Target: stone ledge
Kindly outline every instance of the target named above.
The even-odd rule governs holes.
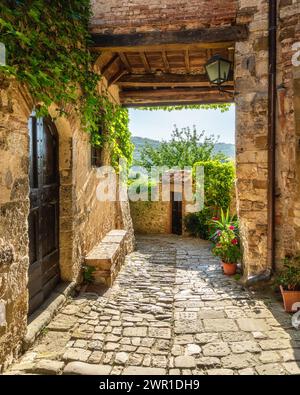
[[[28,350],[42,330],[51,320],[61,306],[66,302],[67,298],[74,290],[76,286],[75,281],[70,283],[63,283],[59,284],[51,294],[49,298],[45,301],[39,309],[29,317],[29,323],[27,328],[27,332],[23,341],[23,349]]]
[[[96,268],[93,273],[94,283],[98,284],[102,284],[109,287],[113,284],[115,278],[121,267],[124,262],[126,254],[128,253],[127,242],[129,235],[128,231],[124,230],[111,230],[88,254],[85,258],[85,265]]]

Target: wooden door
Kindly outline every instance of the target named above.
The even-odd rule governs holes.
[[[45,300],[49,295],[60,279],[59,266],[59,179],[58,156],[58,135],[54,125],[50,120],[33,116],[29,119],[30,149],[30,204],[29,227],[29,254],[30,260],[28,289],[29,287],[29,314],[36,310]]]
[[[171,196],[172,214],[172,232],[173,234],[182,235],[182,213],[183,215],[182,206],[182,194],[180,193],[175,192],[171,192]]]

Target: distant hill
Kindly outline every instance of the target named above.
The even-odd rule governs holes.
[[[134,157],[135,161],[140,159],[140,153],[143,147],[145,146],[146,142],[150,144],[150,145],[154,147],[158,147],[160,143],[158,140],[154,140],[152,139],[133,136],[132,138],[132,142],[135,146]],[[235,144],[219,143],[215,145],[215,152],[218,153],[222,153],[228,157],[231,158],[235,158]]]

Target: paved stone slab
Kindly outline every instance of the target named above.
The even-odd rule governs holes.
[[[63,356],[63,360],[68,361],[77,361],[86,362],[90,356],[92,352],[90,351],[79,348],[70,348],[65,352]]]
[[[99,365],[91,364],[80,362],[71,362],[66,365],[66,366],[63,373],[65,375],[93,375],[98,376],[105,375],[109,375],[112,369],[111,366],[105,365]]]
[[[275,364],[266,364],[258,366],[256,366],[256,370],[259,375],[266,375],[270,376],[284,375],[285,373],[283,366],[277,363]]]
[[[266,321],[267,320],[262,319],[246,318],[241,318],[237,320],[239,327],[242,331],[249,332],[260,332],[258,331],[264,332],[268,331],[270,328]]]
[[[152,376],[159,375],[166,375],[166,370],[164,369],[156,368],[142,367],[132,366],[128,366],[128,367],[124,369],[123,375],[135,376],[138,375]]]
[[[234,371],[230,369],[211,369],[207,371],[207,374],[210,375],[224,376],[229,375],[234,375]]]
[[[179,356],[175,358],[175,362],[174,363],[176,368],[195,368],[196,366],[196,361],[194,357],[192,356]]]
[[[204,329],[208,332],[227,332],[238,331],[238,328],[234,320],[230,319],[205,319],[203,320],[204,324]]]
[[[217,357],[225,356],[230,354],[230,349],[227,343],[219,342],[221,343],[212,343],[205,345],[202,347],[203,353],[204,356],[208,356]]]
[[[35,364],[34,371],[37,373],[47,375],[56,375],[63,371],[64,366],[64,362],[49,360],[43,359],[45,360],[40,360]]]

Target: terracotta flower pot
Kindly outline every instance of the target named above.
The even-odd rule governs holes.
[[[228,263],[222,262],[223,270],[225,275],[235,275],[237,270],[237,265],[236,263],[232,264],[234,263]]]
[[[300,291],[290,291],[284,290],[282,286],[280,286],[281,293],[283,298],[285,311],[288,312],[294,312],[293,309],[293,305],[298,302],[299,304],[300,302]]]

